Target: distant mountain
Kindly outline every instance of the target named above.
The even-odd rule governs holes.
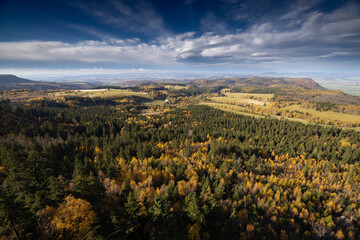
[[[243,87],[247,86],[262,87],[286,88],[293,87],[291,88],[312,89],[325,89],[313,80],[310,78],[285,78],[263,77],[250,77],[246,78],[229,78],[209,80],[205,79],[197,79],[190,82],[193,84],[202,87]]]
[[[4,75],[0,75],[0,88],[2,88],[8,86],[10,84],[28,84],[35,83],[35,81],[22,78],[16,77],[18,76],[5,74]]]
[[[0,89],[5,90],[18,89],[41,90],[45,90],[68,89],[82,89],[91,88],[95,86],[95,85],[87,83],[61,83],[51,82],[37,81],[21,78],[14,75],[6,74],[0,74]]]
[[[310,78],[298,78],[276,77],[262,77],[253,76],[249,77],[235,77],[211,79],[204,79],[204,78],[192,80],[186,79],[173,79],[151,80],[136,80],[124,81],[116,83],[112,82],[114,85],[128,86],[143,85],[147,85],[155,83],[166,83],[170,82],[185,83],[189,83],[197,87],[203,87],[216,88],[220,87],[227,88],[255,87],[268,88],[284,88],[307,89],[325,89]],[[21,78],[14,75],[0,75],[0,89],[6,90],[17,89],[43,90],[66,89],[86,89],[99,86],[106,85],[105,82],[93,82],[89,81],[83,82],[55,82],[37,81]]]

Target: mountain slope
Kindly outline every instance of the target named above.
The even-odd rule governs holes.
[[[0,75],[0,89],[4,90],[19,89],[41,90],[45,90],[66,89],[84,89],[93,87],[93,85],[85,83],[63,83],[47,82],[37,81],[21,78],[14,75],[7,74],[4,74]]]
[[[0,88],[7,87],[8,85],[23,84],[28,84],[35,83],[35,81],[22,78],[16,77],[18,76],[5,74],[4,75],[0,75]]]

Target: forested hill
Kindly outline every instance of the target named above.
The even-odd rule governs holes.
[[[79,83],[63,83],[51,82],[37,81],[21,78],[14,75],[6,74],[0,74],[0,90],[22,89],[37,90],[43,90],[64,89],[83,89],[92,87],[93,86],[89,84]]]
[[[310,78],[285,78],[263,77],[251,77],[247,78],[226,78],[207,80],[209,79],[197,79],[190,81],[190,84],[196,87],[221,88],[229,88],[252,87],[268,88],[277,89],[283,88],[284,89],[289,88],[303,90],[313,89],[320,90],[324,90],[324,88]],[[36,90],[59,89],[82,89],[95,87],[98,85],[91,83],[79,83],[73,82],[69,83],[53,82],[35,81],[18,77],[14,75],[0,75],[0,89],[6,90],[13,89],[27,89]],[[170,81],[165,79],[163,80],[147,80],[127,81],[117,84],[128,85],[150,85],[155,83],[160,84],[165,84]],[[188,83],[188,80],[175,80],[179,83]]]
[[[288,87],[303,89],[316,89],[323,90],[324,88],[310,78],[285,78],[263,77],[250,77],[248,78],[228,78],[211,80],[199,79],[194,80],[190,82],[201,87],[233,87],[256,86],[261,87],[282,88],[290,88]]]
[[[1,88],[5,87],[10,84],[25,84],[36,83],[36,81],[31,80],[18,77],[14,75],[6,74],[0,74],[0,86]]]

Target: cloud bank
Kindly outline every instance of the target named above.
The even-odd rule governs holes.
[[[220,23],[214,26],[214,32],[205,20],[216,21],[216,17],[209,12],[202,24],[207,31],[200,35],[195,32],[189,32],[181,34],[162,34],[150,41],[144,42],[137,38],[124,39],[106,38],[106,40],[92,41],[81,41],[73,43],[58,41],[34,41],[0,42],[0,62],[32,62],[41,63],[70,61],[71,62],[107,64],[122,66],[121,64],[151,67],[174,67],[204,65],[204,64],[241,66],[258,64],[269,67],[301,63],[330,63],[336,58],[354,65],[359,64],[360,54],[360,3],[352,2],[328,13],[312,10],[318,2],[311,4],[304,4],[300,1],[295,3],[283,15],[272,21],[260,20],[255,22],[245,30],[234,33],[226,33],[226,27]],[[135,15],[134,10],[121,3],[113,1],[113,7],[117,9],[118,16],[105,15],[107,9],[101,9],[92,13],[107,22],[121,26],[125,24],[120,17],[126,15],[131,21],[130,25],[135,27],[144,22],[136,16],[141,16],[146,19],[150,19],[145,26],[148,32],[158,28],[161,32],[165,32],[164,22],[146,3],[141,1],[136,10],[142,14]],[[92,11],[91,5],[84,10]],[[139,27],[139,31],[146,30]]]

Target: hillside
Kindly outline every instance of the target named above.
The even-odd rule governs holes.
[[[21,84],[27,84],[36,83],[35,81],[22,78],[20,78],[14,75],[4,74],[5,75],[0,75],[0,88],[2,88],[6,87],[10,85]]]
[[[263,77],[251,77],[247,78],[231,78],[210,80],[200,79],[193,80],[191,83],[198,86],[203,87],[243,87],[248,86],[259,87],[282,88],[289,88],[310,89],[314,89],[323,90],[324,88],[310,78],[285,78]]]
[[[19,89],[40,90],[45,90],[66,89],[84,89],[89,88],[94,86],[92,84],[84,83],[65,83],[49,82],[37,81],[21,78],[14,75],[7,74],[4,74],[0,75],[0,89],[5,90]]]

